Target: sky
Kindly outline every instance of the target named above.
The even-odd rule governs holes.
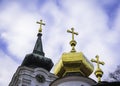
[[[32,53],[33,48],[37,39],[37,36],[39,25],[35,23],[41,19],[47,24],[43,27],[43,34],[42,39],[43,43],[43,47],[45,54],[45,56],[51,58],[55,65],[61,57],[62,53],[71,51],[71,45],[70,47],[69,43],[71,39],[71,34],[67,33],[67,29],[72,29],[70,28],[74,27],[75,31],[79,33],[79,35],[74,37],[77,42],[76,48],[77,52],[83,52],[89,61],[97,55],[99,55],[100,59],[100,60],[105,62],[105,65],[101,67],[104,72],[104,74],[102,80],[107,80],[108,78],[108,74],[116,69],[117,65],[119,65],[120,57],[119,58],[120,49],[120,0],[0,0],[0,86],[7,86],[10,82],[14,73],[15,73],[17,69],[21,64],[26,54]],[[94,75],[94,72],[90,77],[94,79],[95,80],[97,80]],[[95,67],[96,68],[96,64],[93,64]],[[53,72],[54,68],[53,68],[51,72]]]

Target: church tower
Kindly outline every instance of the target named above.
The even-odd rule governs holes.
[[[72,40],[70,42],[71,47],[72,47],[71,51],[67,53],[63,53],[59,62],[58,63],[55,68],[55,72],[54,70],[55,75],[59,77],[59,79],[56,79],[58,80],[52,82],[50,85],[51,86],[91,86],[96,84],[96,81],[92,80],[94,79],[89,78],[89,75],[93,72],[94,68],[93,66],[85,56],[82,52],[77,52],[75,49],[75,47],[77,43],[74,38],[74,35],[78,35],[78,33],[76,32],[74,32],[74,28],[71,28],[71,30],[67,30],[68,33],[72,33]]]
[[[39,24],[40,24],[40,28],[38,33],[37,35],[38,37],[34,48],[32,53],[26,55],[25,58],[22,63],[18,68],[11,81],[9,85],[10,86],[49,86],[49,84],[57,78],[54,74],[50,73],[50,71],[52,68],[54,64],[53,63],[51,59],[46,57],[45,58],[45,53],[43,52],[42,39],[41,40],[42,34],[42,25],[45,25],[42,21],[41,19],[40,22],[36,22]]]

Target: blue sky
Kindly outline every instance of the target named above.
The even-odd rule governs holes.
[[[47,25],[43,27],[43,46],[46,57],[48,57],[52,59],[55,65],[60,58],[63,52],[69,52],[71,49],[69,42],[71,39],[71,35],[66,32],[66,30],[72,28],[70,27],[74,27],[75,29],[79,34],[78,36],[74,36],[77,42],[76,50],[79,52],[83,52],[88,59],[94,58],[97,54],[99,55],[101,60],[105,61],[106,64],[103,66],[101,66],[104,72],[103,80],[108,78],[108,73],[114,71],[117,65],[119,65],[119,61],[120,59],[119,55],[120,49],[119,44],[120,46],[120,23],[119,25],[120,19],[120,0],[0,0],[0,69],[1,67],[0,76],[0,86],[7,86],[16,70],[21,63],[24,58],[26,54],[31,53],[34,47],[37,37],[37,35],[36,37],[38,31],[39,25],[36,24],[36,21],[39,21],[41,18],[46,24]],[[93,73],[90,77],[94,78],[96,80]],[[50,72],[53,72],[53,68],[52,71]]]

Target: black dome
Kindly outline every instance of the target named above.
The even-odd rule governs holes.
[[[26,55],[24,60],[21,65],[21,66],[25,66],[33,68],[37,68],[38,67],[43,68],[49,71],[51,70],[54,64],[53,63],[51,59],[43,56],[46,54],[44,54],[43,49],[41,37],[43,35],[40,33],[38,33],[37,37],[38,35],[38,38],[36,42],[35,46],[33,50],[33,53],[29,54]]]
[[[44,57],[41,55],[35,54],[34,53],[30,54],[26,55],[26,56],[21,66],[25,66],[33,68],[37,68],[38,67],[43,68],[49,71],[51,70],[54,64],[53,64],[52,60],[46,57]]]

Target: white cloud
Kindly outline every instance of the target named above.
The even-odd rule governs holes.
[[[25,54],[27,53],[24,53],[29,51],[29,50],[33,48],[34,44],[33,40],[34,40],[36,28],[37,28],[36,21],[37,14],[34,13],[24,12],[24,10],[20,8],[19,4],[15,3],[11,3],[13,4],[10,4],[10,8],[5,8],[5,10],[1,12],[0,17],[1,22],[3,27],[3,29],[7,29],[1,34],[1,37],[5,39],[8,45],[8,51],[14,55],[15,55],[21,58],[21,57],[24,58]],[[31,45],[32,43],[32,47]]]
[[[0,69],[1,67],[0,74],[0,86],[8,86],[8,85],[12,78],[13,74],[16,70],[18,66],[19,65],[8,56],[3,52],[0,50]]]

